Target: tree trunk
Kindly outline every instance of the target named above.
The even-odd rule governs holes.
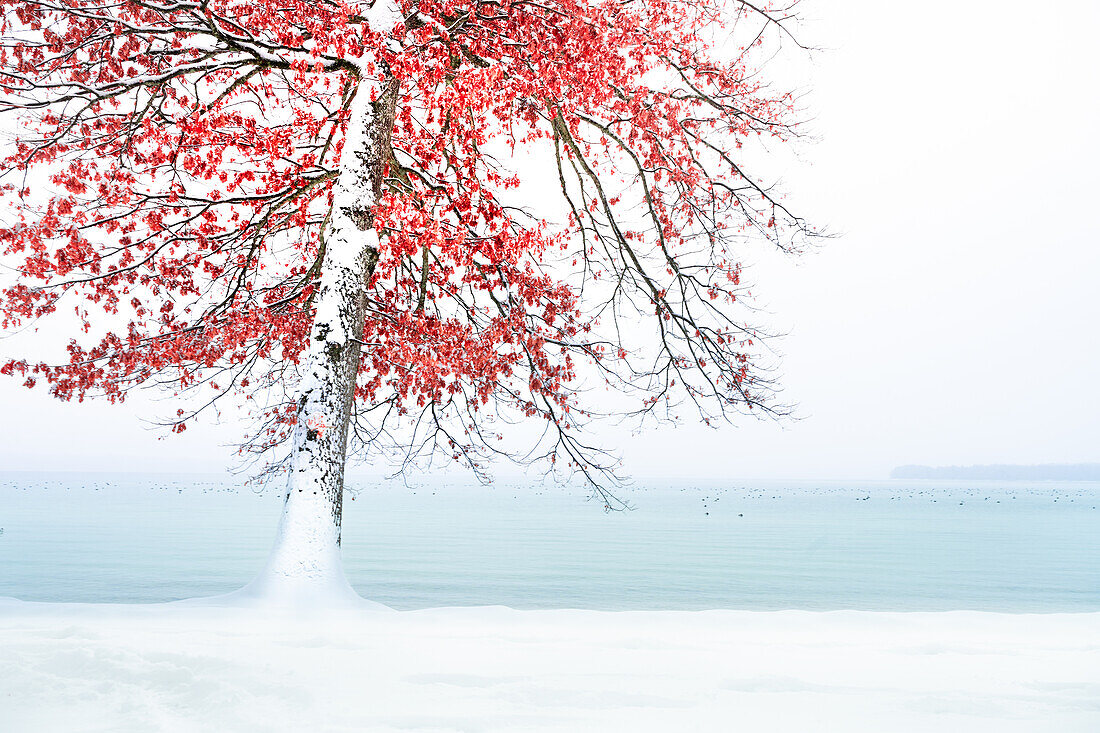
[[[306,353],[290,459],[290,471],[278,533],[265,570],[247,589],[250,594],[293,600],[359,600],[344,576],[339,555],[346,452],[364,326],[366,287],[379,256],[377,234],[373,227],[373,208],[381,193],[384,163],[389,152],[399,83],[387,75],[379,82],[377,101],[370,102],[372,82],[359,82],[351,111],[329,222],[323,237],[324,255],[315,298],[315,316]]]

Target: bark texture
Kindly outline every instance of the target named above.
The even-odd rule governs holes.
[[[378,236],[373,227],[373,208],[381,193],[385,162],[389,154],[399,84],[390,76],[379,81],[376,101],[370,101],[372,83],[361,82],[351,105],[351,115],[330,217],[322,244],[324,252],[311,332],[293,436],[289,478],[277,538],[265,571],[253,584],[253,590],[268,595],[336,595],[356,596],[345,579],[339,558],[345,462],[365,316],[365,290],[378,259]]]

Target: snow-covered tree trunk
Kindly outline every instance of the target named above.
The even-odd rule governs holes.
[[[347,440],[352,412],[364,322],[366,286],[378,260],[378,236],[373,226],[373,207],[380,196],[384,164],[389,150],[399,85],[391,76],[378,82],[361,80],[351,106],[351,112],[329,222],[323,238],[323,257],[320,280],[314,300],[315,316],[305,357],[290,459],[290,471],[279,530],[266,568],[248,589],[251,593],[285,599],[358,598],[344,577],[340,556],[341,520]],[[378,99],[370,101],[374,89]]]

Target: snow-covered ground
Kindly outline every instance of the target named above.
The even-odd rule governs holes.
[[[499,607],[402,612],[359,610],[331,613],[304,610],[294,617],[252,609],[180,604],[137,606],[37,604],[0,600],[0,729],[6,733],[162,731],[662,731],[837,731],[1094,732],[1100,730],[1100,614],[1007,615],[982,613],[756,612],[731,611],[675,612],[516,611]]]

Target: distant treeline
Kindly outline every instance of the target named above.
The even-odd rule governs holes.
[[[1100,463],[1080,464],[997,465],[949,466],[934,467],[917,465],[907,465],[898,467],[892,470],[890,475],[891,479],[968,479],[1031,480],[1100,481]]]

